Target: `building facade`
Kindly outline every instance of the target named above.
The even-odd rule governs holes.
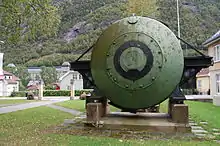
[[[7,72],[3,70],[3,53],[0,53],[0,96],[10,96],[13,91],[19,91],[19,83],[20,79],[11,73]]]
[[[206,69],[202,69],[196,76],[196,84],[197,90],[199,93],[200,94],[211,94],[209,93],[210,91],[210,79],[209,68],[204,68]]]
[[[81,75],[78,72],[70,71],[68,72],[61,77],[59,78],[59,82],[60,90],[71,90],[71,86],[70,85],[71,79],[74,79],[74,86],[75,90],[82,90],[83,88],[83,79]]]
[[[208,55],[213,57],[214,63],[214,65],[210,67],[209,66],[210,82],[210,94],[213,96],[219,94],[220,94],[220,29],[218,32],[202,44],[208,48]]]
[[[64,62],[61,66],[55,66],[57,73],[57,81],[56,85],[60,86],[60,90],[70,90],[70,86],[71,79],[74,79],[74,85],[76,90],[83,90],[83,80],[82,76],[79,72],[75,71],[71,71],[70,68],[70,64],[68,62]],[[40,76],[41,68],[42,67],[29,67],[28,70],[28,72],[30,75],[31,80],[30,83],[33,83],[41,79],[41,74]]]

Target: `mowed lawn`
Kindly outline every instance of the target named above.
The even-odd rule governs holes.
[[[73,146],[86,146],[84,145],[93,146],[107,145],[112,146],[130,146],[147,145],[151,146],[155,145],[160,146],[194,146],[199,145],[197,146],[220,145],[212,141],[197,141],[187,140],[187,141],[171,139],[169,140],[147,140],[143,141],[135,140],[130,139],[128,140],[123,139],[123,140],[113,138],[103,137],[99,137],[87,136],[80,136],[61,134],[52,134],[45,132],[48,128],[52,128],[63,123],[64,119],[70,119],[74,117],[67,113],[47,107],[37,107],[39,108],[34,108],[7,114],[0,114],[0,145],[30,145],[43,145],[47,146],[52,145],[63,146],[68,145]]]
[[[203,126],[206,130],[211,131],[215,128],[220,129],[220,108],[219,106],[215,106],[211,103],[199,102],[187,101],[186,103],[189,107],[190,117],[199,124],[199,122],[206,122],[209,124]]]
[[[215,106],[211,103],[195,101],[185,101],[185,105],[186,103],[189,107],[189,115],[193,120],[199,124],[199,122],[208,122],[208,125],[203,125],[203,127],[207,130],[211,132],[212,129],[220,129],[220,107]],[[68,108],[78,110],[82,112],[85,112],[85,100],[69,100],[63,102],[57,103],[55,104],[66,108]],[[164,112],[167,113],[168,111],[168,100],[166,100],[160,104],[160,112]],[[120,109],[110,105],[110,109],[112,112],[116,111],[120,111]]]
[[[85,100],[67,100],[69,101],[59,102],[61,103],[57,103],[55,104],[63,107],[77,110],[83,112],[85,112]],[[115,107],[110,105],[110,111],[115,112],[115,111],[119,111],[121,110]]]
[[[16,104],[25,103],[32,102],[36,102],[36,100],[28,100],[14,99],[10,99],[8,100],[0,100],[0,105],[7,104]]]
[[[220,131],[220,107],[216,106],[215,106],[211,103],[206,102],[192,101],[185,101],[185,104],[187,104],[189,108],[189,114],[190,118],[194,121],[199,125],[201,126],[206,130],[210,132],[213,132],[213,129],[219,129]],[[167,112],[168,99],[160,105],[160,112]],[[209,123],[205,125],[204,124],[200,124],[200,122],[205,122]],[[217,137],[220,139],[220,136]]]

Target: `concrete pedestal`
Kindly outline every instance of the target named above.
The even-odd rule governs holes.
[[[38,92],[39,96],[38,94],[38,100],[42,100],[43,98],[43,82],[41,81],[39,85],[39,94]]]
[[[75,96],[75,89],[74,80],[72,78],[70,83],[71,87],[71,91],[70,100],[74,100]]]
[[[138,131],[154,132],[173,133],[179,133],[177,132],[184,133],[189,133],[191,132],[191,128],[189,124],[179,123],[177,123],[173,122],[169,115],[165,113],[140,113],[134,114],[126,112],[116,112],[109,114],[105,117],[101,118],[101,122],[102,120],[104,124],[103,129],[107,128],[105,129],[119,130],[124,129]]]
[[[170,116],[171,114],[172,121],[176,123],[180,123],[187,124],[188,122],[189,115],[188,112],[188,105],[182,104],[171,104],[171,109],[170,109],[171,111]]]
[[[213,105],[218,106],[220,106],[220,95],[214,95],[213,100]]]
[[[90,123],[94,123],[99,122],[103,113],[103,108],[101,103],[88,103],[87,106],[87,110],[86,108],[87,113],[86,114],[87,118],[87,122]]]
[[[108,105],[106,100],[106,102],[102,101],[103,102],[95,103],[87,103],[86,106],[87,115],[87,119],[85,124],[94,126],[94,124],[98,125],[101,120],[102,122],[102,128],[120,130],[120,129],[137,130],[153,132],[175,133],[178,132],[185,133],[189,133],[191,132],[191,128],[188,122],[188,106],[184,104],[175,104],[171,102],[169,102],[169,113],[148,113],[138,112],[135,114],[127,112],[122,112],[108,113]]]

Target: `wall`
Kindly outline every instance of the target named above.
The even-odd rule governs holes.
[[[5,80],[1,80],[3,81],[0,81],[0,96],[7,96],[7,85],[8,85],[6,81]]]
[[[70,90],[71,85],[70,87],[70,81],[72,78],[73,74],[71,73],[68,74],[68,75],[63,78],[60,82],[60,90]]]
[[[4,53],[0,53],[0,75],[3,75],[3,57]]]
[[[214,57],[214,48],[215,46],[220,44],[220,40],[214,43],[209,46],[208,47],[208,55]],[[209,67],[209,70],[212,71],[212,70],[216,70],[220,69],[220,61],[216,62],[215,62],[213,66]]]
[[[209,76],[200,76],[202,77],[197,77],[197,90],[202,93],[205,94],[207,94],[207,92],[210,88],[210,85]],[[201,87],[199,87],[198,82],[199,81],[201,81]]]
[[[220,74],[220,68],[219,70],[211,71],[210,74],[210,94],[213,96],[217,94],[217,90],[216,79],[216,74]]]
[[[3,68],[2,70],[3,62],[3,53],[0,53],[0,76],[4,75],[3,74]],[[3,92],[4,90],[3,89],[4,81],[0,80],[0,96],[3,96]]]
[[[216,81],[216,74],[220,74],[220,61],[216,62],[214,62],[214,65],[210,67],[209,66],[210,78],[210,94],[213,96],[217,94]],[[209,46],[208,47],[208,55],[214,57],[214,47],[219,44],[220,44],[220,40],[214,43]]]
[[[4,82],[0,80],[0,96],[3,96],[3,86]]]
[[[10,96],[13,91],[18,91],[18,87],[17,86],[19,85],[15,84],[8,84],[7,87],[7,96]]]
[[[75,86],[75,90],[83,90],[83,80],[81,79],[77,79],[79,80],[75,80],[74,84]]]
[[[79,76],[80,74],[77,72],[70,71],[67,76],[66,76],[63,78],[62,79],[60,82],[60,90],[70,90],[71,85],[70,84],[71,79],[73,79],[73,75],[76,74],[77,76],[75,80],[74,81],[75,90],[83,90],[83,79],[80,79]]]

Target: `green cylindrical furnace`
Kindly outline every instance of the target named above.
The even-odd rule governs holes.
[[[163,24],[153,19],[143,17],[133,16],[118,21],[107,28],[100,37],[96,43],[92,52],[91,65],[91,70],[94,81],[99,90],[112,102],[122,108],[131,109],[147,108],[163,101],[170,95],[180,81],[183,73],[184,63],[183,53],[179,41],[171,30]]]

